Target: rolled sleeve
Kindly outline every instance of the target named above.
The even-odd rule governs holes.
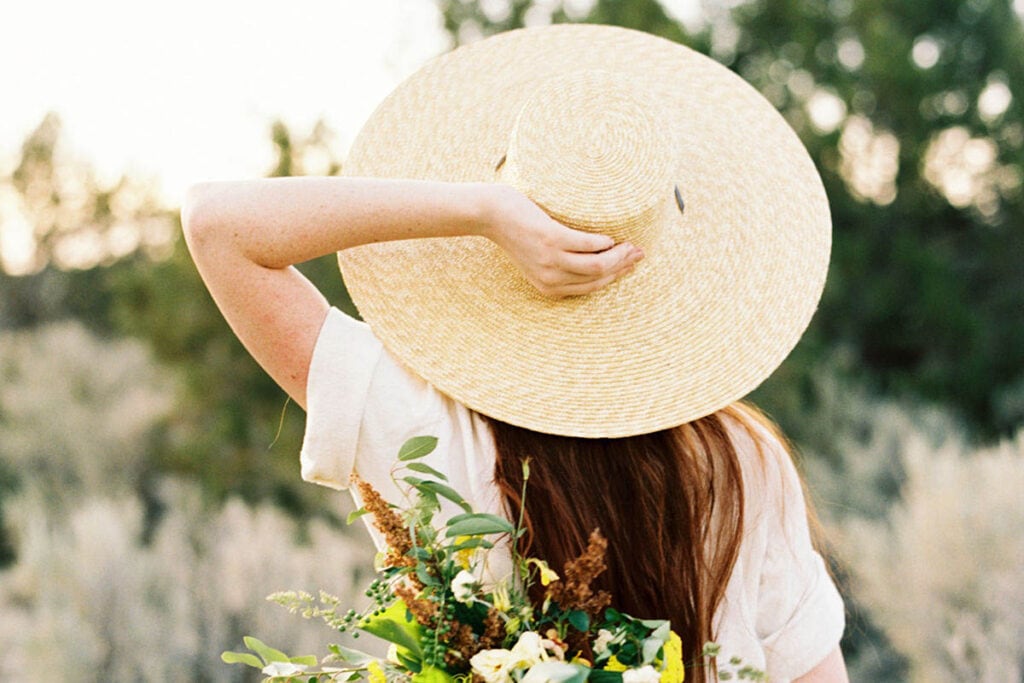
[[[382,356],[383,347],[367,325],[348,316],[337,309],[331,307],[323,324],[312,355],[307,382],[307,408],[306,427],[300,455],[301,475],[304,480],[337,489],[347,489],[355,461],[364,408],[375,370]]]
[[[845,608],[841,597],[820,554],[814,549],[807,520],[807,510],[799,477],[790,456],[775,442],[766,454],[776,467],[774,478],[777,486],[768,486],[775,491],[767,499],[776,501],[765,516],[765,554],[760,581],[757,615],[757,629],[765,654],[768,671],[774,680],[792,680],[810,671],[838,645],[845,627]]]
[[[787,595],[797,594],[797,598],[790,607],[792,611],[788,620],[762,640],[768,667],[775,679],[787,680],[797,678],[806,673],[823,660],[839,643],[845,627],[844,607],[842,599],[827,571],[823,558],[816,552],[804,560],[810,564],[810,575],[802,571],[807,582],[801,594],[791,586]]]

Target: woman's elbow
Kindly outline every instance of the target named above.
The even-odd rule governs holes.
[[[222,226],[217,218],[216,183],[208,182],[201,182],[190,185],[185,192],[181,207],[181,224],[186,243],[194,256],[200,251],[208,250],[214,246],[213,238],[219,236]]]

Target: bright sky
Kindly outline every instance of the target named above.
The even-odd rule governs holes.
[[[111,179],[125,172],[159,177],[167,201],[175,205],[189,182],[206,179],[262,176],[271,163],[269,123],[278,116],[303,133],[321,116],[339,135],[342,155],[374,107],[400,80],[448,46],[433,0],[292,0],[288,3],[259,0],[178,0],[172,3],[141,0],[28,0],[3,4],[0,23],[0,170],[10,168],[21,142],[50,109],[60,114],[73,153],[94,163],[104,178]]]
[[[111,182],[125,172],[159,179],[167,203],[177,206],[187,184],[199,180],[251,177],[265,174],[272,161],[268,125],[279,116],[297,132],[306,133],[320,116],[338,134],[341,158],[362,124],[387,92],[431,57],[449,48],[435,0],[178,0],[169,3],[140,0],[5,0],[0,18],[0,173],[12,168],[21,142],[49,110],[59,113],[72,154],[93,163],[104,180]],[[699,0],[662,0],[667,9],[685,22],[699,17]],[[506,0],[486,0],[484,10],[500,12]],[[593,0],[571,0],[584,11]]]

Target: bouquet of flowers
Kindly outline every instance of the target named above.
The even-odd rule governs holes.
[[[606,540],[595,529],[584,552],[557,572],[540,559],[520,557],[514,542],[524,534],[522,506],[517,524],[491,514],[475,512],[462,496],[447,484],[446,476],[419,460],[434,450],[438,440],[427,436],[410,439],[400,450],[393,477],[407,485],[410,493],[404,508],[387,502],[370,484],[353,476],[364,506],[349,516],[349,522],[367,513],[388,542],[386,551],[378,555],[378,574],[366,592],[372,603],[361,612],[341,608],[339,598],[322,591],[317,597],[305,592],[275,593],[268,598],[308,618],[320,618],[340,632],[367,632],[391,643],[386,659],[337,645],[330,646],[331,653],[321,661],[315,656],[290,657],[253,637],[244,639],[252,653],[224,652],[224,662],[246,664],[260,669],[268,681],[351,681],[367,679],[372,683],[549,683],[649,683],[680,683],[685,676],[681,642],[666,620],[637,619],[609,607],[611,596],[590,586],[605,567]],[[500,537],[511,538],[512,574],[487,586],[482,579],[484,555]],[[764,679],[762,673],[733,660],[734,671],[718,671],[719,678]],[[443,497],[464,511],[437,525]],[[718,654],[716,644],[705,645],[704,656],[711,659]],[[529,462],[524,462],[523,502],[529,477]],[[544,598],[540,605],[530,599],[539,586]]]

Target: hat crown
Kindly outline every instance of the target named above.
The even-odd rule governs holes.
[[[645,92],[623,75],[603,70],[584,70],[548,78],[529,95],[518,114],[503,163],[499,168],[499,178],[521,190],[555,219],[574,228],[610,235],[618,242],[627,241],[643,246],[651,245],[660,224],[660,214],[673,204],[671,131],[644,106]]]

